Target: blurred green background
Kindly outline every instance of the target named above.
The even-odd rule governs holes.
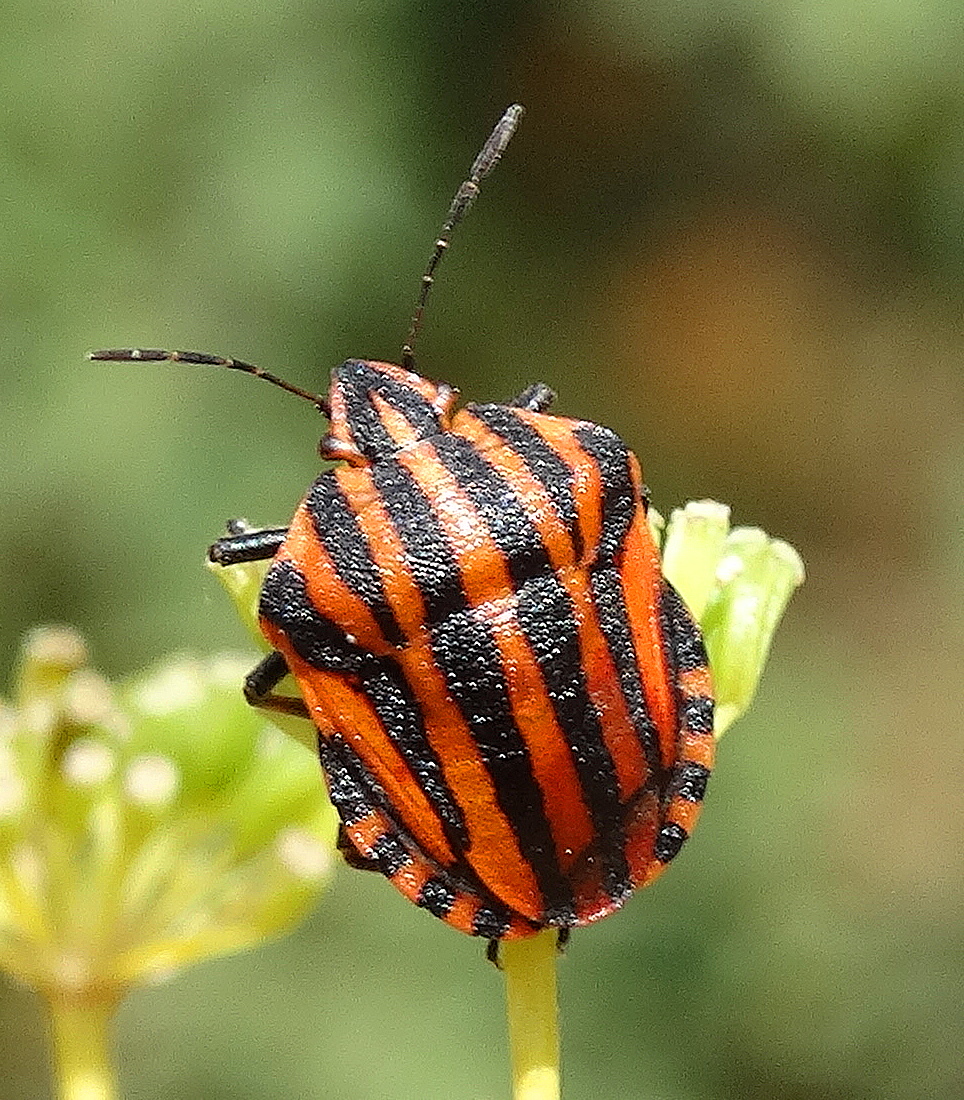
[[[123,345],[184,347],[244,357],[312,388],[345,356],[397,359],[420,273],[451,194],[500,111],[513,99],[529,107],[521,130],[446,260],[420,348],[419,367],[477,399],[500,399],[541,378],[559,390],[558,410],[615,426],[640,454],[658,508],[709,495],[801,549],[810,578],[791,606],[755,709],[724,742],[700,832],[668,875],[609,922],[577,934],[561,970],[566,1099],[903,1098],[964,1096],[964,880],[961,851],[964,433],[961,372],[964,269],[964,8],[952,0],[618,2],[443,3],[439,0],[119,0],[92,4],[7,0],[0,15],[0,391],[7,430],[0,471],[0,648],[7,668],[21,632],[38,621],[71,621],[88,634],[103,669],[122,675],[170,651],[246,646],[228,603],[200,563],[227,516],[284,524],[315,471],[322,424],[307,405],[228,371],[85,363],[87,348]],[[406,904],[382,881],[345,870],[299,933],[260,952],[202,966],[125,1004],[116,1034],[125,1096],[132,1098],[500,1098],[508,1092],[500,980],[475,943]],[[34,999],[0,978],[0,1097],[15,1100],[48,1097],[44,1025]]]

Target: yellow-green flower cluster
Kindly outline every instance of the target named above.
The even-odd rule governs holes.
[[[309,909],[333,868],[334,815],[325,795],[316,757],[279,732],[244,702],[239,686],[251,658],[176,659],[123,685],[113,686],[89,666],[86,647],[78,635],[61,627],[36,630],[25,643],[10,702],[0,704],[0,966],[51,1000],[116,1000],[133,985],[160,978],[195,960],[253,945],[291,925]]]

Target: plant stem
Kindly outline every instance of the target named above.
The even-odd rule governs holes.
[[[506,994],[514,1100],[559,1100],[560,1094],[558,1013],[556,987],[557,931],[550,929],[529,938],[505,942],[500,945],[499,960],[506,979]]]
[[[117,1094],[114,1070],[110,1060],[108,1034],[116,1003],[113,999],[62,998],[54,994],[47,998],[52,1032],[54,1070],[59,1100],[116,1100]]]

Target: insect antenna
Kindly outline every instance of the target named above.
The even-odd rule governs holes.
[[[220,366],[250,374],[266,381],[286,391],[309,401],[325,415],[329,415],[329,405],[326,397],[302,389],[252,364],[240,360],[191,351],[170,351],[158,349],[104,349],[88,353],[88,359],[98,361],[123,362],[178,362],[190,364]]]
[[[468,178],[461,184],[452,201],[448,214],[437,239],[431,256],[422,278],[420,291],[408,336],[402,350],[402,367],[411,370],[414,366],[414,347],[420,331],[427,298],[434,281],[434,274],[443,255],[449,246],[450,237],[454,229],[472,206],[479,192],[481,183],[495,168],[516,130],[525,109],[519,104],[512,104],[504,113],[472,164]]]

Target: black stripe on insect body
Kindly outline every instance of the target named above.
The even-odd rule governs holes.
[[[539,532],[513,488],[468,441],[450,434],[433,441],[434,451],[476,509],[503,554],[514,586],[516,618],[539,668],[556,717],[569,746],[598,843],[597,856],[604,866],[604,889],[615,899],[622,899],[631,889],[629,870],[625,859],[623,820],[616,769],[604,740],[601,720],[590,694],[583,669],[578,626],[571,598],[554,571]]]
[[[661,629],[667,641],[666,652],[672,667],[678,672],[686,672],[707,667],[707,656],[700,631],[696,627],[688,610],[674,587],[664,580],[662,587],[660,605]]]
[[[597,464],[605,491],[603,506],[601,532],[595,558],[590,567],[590,576],[595,606],[608,647],[619,676],[621,689],[646,759],[649,775],[658,777],[663,769],[658,732],[650,715],[617,560],[622,550],[635,514],[635,495],[628,450],[622,440],[608,429],[578,428],[575,435],[580,447]]]
[[[406,563],[423,600],[427,626],[442,621],[451,614],[464,611],[468,605],[458,562],[450,549],[430,501],[416,482],[411,472],[394,458],[371,465],[370,471],[374,487],[390,522],[404,548]]]
[[[474,917],[472,934],[489,937],[488,927],[499,927],[501,935],[509,929],[514,915],[518,920],[531,924],[534,931],[540,926],[516,914],[500,902],[463,861],[450,868],[437,868],[434,874],[424,882],[414,902],[441,919],[446,919],[460,896],[470,897],[477,903],[478,909]],[[431,866],[430,861],[426,861],[426,866]]]
[[[432,440],[432,447],[440,462],[453,477],[480,515],[489,534],[500,550],[516,592],[534,577],[553,572],[548,552],[537,529],[519,500],[515,488],[479,453],[471,442],[450,432]]]
[[[687,695],[680,687],[687,674],[704,672],[709,668],[701,632],[672,585],[664,579],[661,586],[660,623],[664,641],[664,651],[677,685],[676,695],[679,727],[684,734],[712,735],[713,700],[708,697]],[[671,773],[664,804],[671,813],[670,804],[675,797],[691,803],[702,803],[711,771],[701,763],[683,758],[677,761]],[[677,822],[667,821],[659,828],[654,846],[654,856],[663,863],[670,862],[678,853],[689,836],[686,828]]]
[[[713,734],[714,724],[714,699],[703,696],[699,696],[685,699],[681,711],[681,721],[694,733],[709,735]]]
[[[436,917],[443,919],[450,913],[458,896],[456,891],[451,888],[441,876],[436,876],[427,880],[422,886],[416,899],[416,905],[426,909]]]
[[[624,809],[621,805],[618,778],[611,755],[603,737],[603,729],[597,709],[588,694],[585,677],[579,664],[581,656],[578,631],[572,618],[572,607],[568,595],[553,576],[543,576],[532,580],[519,590],[516,612],[519,623],[540,667],[556,717],[568,743],[595,835],[594,853],[602,868],[602,887],[615,902],[632,893],[631,877],[625,855]]]
[[[356,854],[349,854],[349,862],[366,870],[374,870],[390,878],[413,863],[412,844],[397,828],[381,791],[358,756],[340,736],[336,734],[329,737],[319,736],[319,756],[326,778],[330,798],[341,819],[344,845]],[[374,816],[378,815],[388,830],[375,839],[367,852],[359,852],[345,831]]]
[[[348,829],[378,813],[390,821],[382,794],[358,756],[338,734],[327,736],[323,734],[319,738],[319,756],[326,778],[330,800],[335,807],[344,826]],[[377,863],[377,869],[383,874],[393,873],[411,861],[411,857],[398,836],[388,833],[377,839],[369,852],[361,856]]]
[[[387,430],[372,396],[376,396],[404,416],[417,439],[429,438],[444,430],[444,415],[441,409],[431,402],[413,386],[390,376],[384,371],[363,360],[348,360],[333,371],[333,388],[337,388],[344,401],[347,422],[351,431],[352,441],[360,453],[373,461],[389,456],[397,450],[398,445]]]
[[[651,716],[645,693],[634,640],[630,625],[620,574],[612,564],[602,564],[592,569],[590,580],[596,612],[612,659],[619,677],[620,686],[634,730],[642,748],[649,775],[658,778],[663,767],[660,751],[658,732]]]
[[[397,648],[405,645],[405,638],[386,595],[383,583],[366,539],[358,524],[354,510],[339,486],[334,472],[328,471],[317,478],[308,493],[305,504],[317,538],[329,557],[342,584],[356,595],[370,611],[388,644]]]
[[[534,774],[526,743],[514,721],[501,656],[490,627],[477,618],[463,590],[459,565],[434,514],[432,505],[407,469],[392,460],[373,464],[372,475],[386,510],[404,546],[407,564],[424,598],[432,654],[452,696],[469,727],[492,780],[499,805],[516,834],[523,855],[532,868],[545,903],[548,922],[572,923],[575,911],[571,890],[558,864],[541,790]]]
[[[532,474],[542,485],[556,509],[572,540],[574,560],[581,561],[584,551],[573,485],[572,470],[536,429],[509,407],[502,405],[488,404],[484,405],[470,405],[466,408],[520,457]]]
[[[622,551],[638,507],[637,494],[630,467],[630,453],[624,442],[611,430],[592,423],[574,429],[573,435],[583,451],[593,459],[599,469],[603,494],[603,515],[602,528],[596,550],[596,561],[616,562]]]
[[[476,912],[473,919],[473,935],[484,937],[491,942],[501,939],[511,927],[511,919],[508,911],[502,907],[490,906],[482,906]]]
[[[464,850],[469,840],[460,804],[444,779],[439,760],[428,740],[420,709],[408,683],[395,662],[389,658],[376,656],[349,641],[341,628],[320,614],[310,601],[303,576],[292,563],[283,560],[274,563],[267,574],[261,596],[261,616],[284,631],[297,654],[314,668],[324,671],[354,675],[358,680],[356,690],[368,701],[411,771],[413,782],[424,792],[441,821],[450,844],[457,850]]]
[[[397,665],[388,658],[381,662],[378,674],[367,678],[359,685],[360,692],[373,707],[383,728],[389,732],[392,741],[410,768],[414,782],[428,799],[442,823],[447,840],[456,851],[464,851],[469,841],[462,809],[455,794],[446,781],[439,759],[430,745],[419,705],[408,682]]]
[[[357,769],[352,769],[337,750],[336,744],[321,733],[318,738],[319,757],[326,777],[329,797],[344,825],[350,827],[367,818],[376,808],[372,800],[371,793],[357,773]]]
[[[708,669],[708,660],[701,631],[673,586],[664,578],[662,582],[660,608],[660,624],[664,639],[664,651],[671,668],[676,676]],[[678,694],[678,702],[680,726],[694,733],[708,735],[713,733],[714,701],[710,696]]]
[[[710,769],[701,764],[690,761],[684,761],[675,768],[671,788],[671,792],[688,801],[696,803],[703,801],[710,773]]]
[[[411,862],[411,858],[399,839],[394,835],[386,833],[379,837],[371,847],[371,858],[376,864],[379,871],[387,877],[391,877]]]
[[[687,831],[680,825],[673,821],[662,826],[657,833],[654,845],[654,857],[662,863],[668,863],[678,854],[688,837]]]
[[[323,615],[314,607],[308,594],[305,578],[293,562],[283,559],[271,563],[260,594],[259,615],[283,630],[300,657],[313,667],[321,670],[367,677],[378,669],[378,657],[352,642],[340,626]]]

